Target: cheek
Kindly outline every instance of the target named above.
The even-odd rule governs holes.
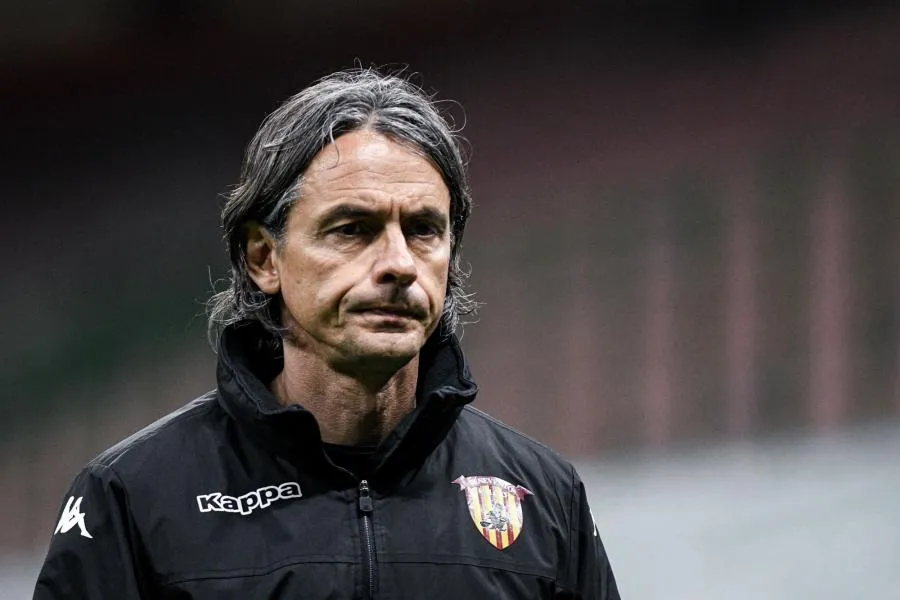
[[[337,266],[306,259],[308,260],[295,260],[286,271],[282,280],[282,296],[284,302],[296,320],[307,323],[317,320],[334,311],[344,291],[341,283],[340,270]]]
[[[340,319],[344,309],[361,295],[360,284],[368,280],[368,271],[357,262],[351,261],[332,264],[318,272],[314,288],[310,290],[310,303],[315,305],[315,310],[320,318]]]
[[[295,272],[288,272],[282,277],[281,292],[282,301],[285,307],[296,321],[303,323],[309,321],[308,316],[312,311],[314,300],[309,293],[317,288],[305,277],[301,276]]]
[[[429,283],[427,292],[435,304],[438,310],[442,310],[446,294],[449,277],[449,251],[446,256],[429,263],[428,267],[429,277],[428,276]]]

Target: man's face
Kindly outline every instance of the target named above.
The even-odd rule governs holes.
[[[321,356],[333,365],[372,361],[374,366],[400,366],[415,356],[439,323],[445,298],[450,257],[450,194],[438,170],[427,159],[378,133],[364,130],[343,135],[317,155],[306,171],[298,198],[289,215],[283,241],[272,254],[273,273],[283,301],[283,322],[292,333],[292,342]]]

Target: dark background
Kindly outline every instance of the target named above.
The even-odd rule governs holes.
[[[328,72],[355,64],[407,68],[466,125],[476,209],[463,248],[473,268],[472,288],[484,304],[479,323],[466,328],[463,341],[482,389],[479,406],[576,459],[651,453],[734,439],[763,440],[786,433],[838,431],[862,423],[896,420],[900,410],[900,13],[887,2],[469,2],[385,0],[366,2],[85,1],[2,4],[0,14],[2,252],[0,430],[2,435],[0,556],[43,550],[67,484],[84,462],[108,445],[213,386],[214,356],[205,343],[204,300],[227,266],[217,222],[223,194],[236,182],[243,148],[265,115],[291,94]]]

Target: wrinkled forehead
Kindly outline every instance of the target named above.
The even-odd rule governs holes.
[[[327,146],[313,159],[302,179],[298,199],[312,211],[326,210],[330,205],[349,202],[375,210],[398,210],[417,209],[423,206],[449,213],[450,207],[450,193],[441,173],[433,163],[420,152],[378,133],[366,130],[346,134]]]

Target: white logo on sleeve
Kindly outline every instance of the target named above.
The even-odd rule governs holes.
[[[302,497],[300,486],[295,482],[286,482],[279,485],[266,486],[239,496],[231,496],[219,492],[198,495],[196,498],[200,512],[221,512],[236,513],[246,516],[258,509],[266,508],[276,501]]]
[[[70,496],[67,501],[57,526],[53,534],[62,533],[66,533],[77,525],[79,527],[81,536],[88,538],[92,538],[85,526],[85,513],[81,512],[81,504],[83,497],[78,497]]]

